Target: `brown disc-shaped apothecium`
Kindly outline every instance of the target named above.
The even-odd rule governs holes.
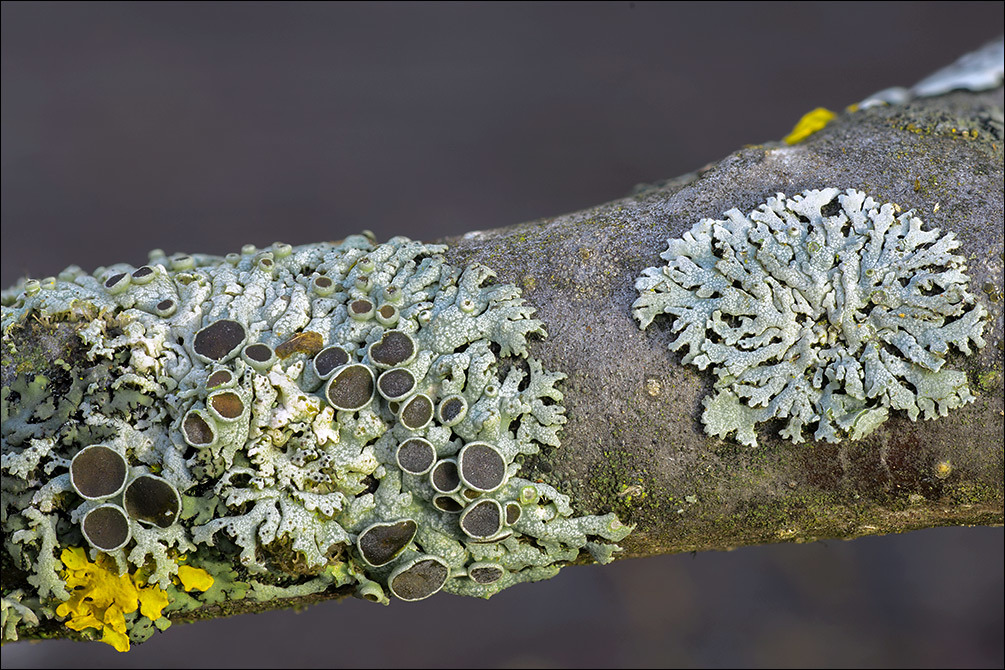
[[[391,562],[405,549],[415,536],[417,529],[417,523],[411,519],[403,519],[392,523],[377,523],[370,526],[360,534],[357,540],[357,547],[360,553],[369,564],[375,567],[379,567]]]
[[[123,499],[125,510],[131,518],[163,528],[167,528],[177,521],[181,508],[181,500],[177,489],[162,477],[148,474],[143,474],[132,481],[126,488]]]
[[[437,556],[425,555],[408,562],[391,573],[388,584],[393,594],[401,600],[410,601],[415,601],[423,599],[432,595],[441,589],[449,575],[449,568],[445,562]]]
[[[331,405],[338,410],[355,411],[363,408],[373,399],[375,383],[373,372],[366,365],[355,364],[342,367],[329,381],[326,390],[326,397]]]
[[[230,357],[245,341],[247,334],[243,325],[233,320],[221,319],[200,330],[194,337],[193,348],[196,353],[208,359],[215,361],[221,361]]]
[[[118,494],[124,486],[128,472],[127,462],[120,453],[104,445],[90,445],[77,453],[71,461],[70,470],[71,484],[77,493],[87,499],[100,499]]]
[[[81,529],[86,540],[95,548],[107,552],[115,551],[125,545],[131,537],[131,530],[125,512],[117,505],[106,503],[94,508],[87,512],[81,522]]]

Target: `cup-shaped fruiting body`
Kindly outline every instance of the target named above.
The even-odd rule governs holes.
[[[466,399],[460,395],[452,395],[443,399],[440,403],[437,410],[437,418],[440,424],[446,427],[451,427],[462,421],[466,417],[468,406]]]
[[[133,284],[140,285],[145,285],[154,279],[156,274],[153,268],[147,265],[145,265],[138,268],[131,273],[131,280]]]
[[[375,311],[375,306],[373,302],[364,298],[360,298],[350,302],[348,306],[348,313],[351,318],[358,321],[366,321],[374,317]]]
[[[397,307],[389,303],[385,303],[377,308],[375,313],[375,317],[379,324],[385,327],[392,327],[397,324],[400,317],[400,313]]]
[[[378,367],[387,368],[410,363],[416,355],[416,345],[414,339],[408,334],[399,330],[392,330],[384,333],[380,340],[370,345],[368,352],[368,356]]]
[[[373,278],[369,275],[364,274],[357,277],[354,283],[354,285],[358,292],[365,294],[369,294],[373,287],[374,283]]]
[[[184,254],[175,254],[170,260],[170,266],[173,271],[180,271],[189,270],[195,267],[195,260],[190,255]]]
[[[205,385],[206,390],[212,390],[224,388],[230,388],[237,384],[237,380],[232,371],[225,368],[221,368],[213,371],[207,378]]]
[[[358,585],[355,593],[356,597],[373,602],[387,604],[389,600],[380,584],[371,580],[363,578]]]
[[[340,346],[332,345],[319,352],[314,358],[312,362],[312,367],[314,372],[319,379],[326,380],[339,368],[346,365],[350,362],[350,357],[346,350]]]
[[[215,431],[217,436],[217,446],[230,445],[230,450],[244,444],[249,430],[249,422],[250,404],[243,395],[241,390],[237,388],[216,390],[207,396],[206,403],[207,410],[214,422]]]
[[[415,376],[406,368],[393,368],[382,373],[377,381],[377,388],[382,397],[390,401],[399,401],[408,397],[414,391],[416,384]]]
[[[269,277],[273,276],[275,268],[275,264],[272,252],[264,252],[256,259],[255,266],[256,270]]]
[[[375,381],[373,372],[368,366],[359,364],[341,366],[331,377],[325,389],[325,396],[328,402],[333,408],[343,411],[357,411],[367,406],[373,398],[375,391]]]
[[[524,485],[519,492],[519,503],[522,505],[533,505],[538,501],[540,494],[536,486],[530,485]]]
[[[242,351],[241,356],[243,360],[259,373],[266,373],[279,360],[272,348],[266,344],[262,343],[254,343],[245,346]]]
[[[433,595],[441,589],[449,576],[449,568],[445,561],[437,556],[431,555],[422,555],[396,568],[391,574],[388,581],[388,585],[392,593],[398,598],[405,601],[417,601]]]
[[[468,577],[477,583],[484,585],[491,584],[501,579],[505,572],[504,568],[498,564],[489,562],[477,562],[472,564],[468,568]]]
[[[301,385],[304,390],[311,392],[316,391],[323,383],[329,379],[336,370],[348,364],[352,358],[341,346],[333,345],[321,349],[305,366],[301,379]]]
[[[212,392],[207,398],[207,409],[217,423],[229,424],[239,420],[248,408],[247,404],[238,392],[232,389],[223,389]]]
[[[375,270],[376,266],[372,258],[368,256],[364,256],[359,258],[355,266],[360,275],[367,275]]]
[[[522,508],[520,504],[516,502],[511,501],[506,503],[505,508],[505,523],[507,526],[511,526],[518,522],[522,515]]]
[[[153,313],[162,318],[166,318],[172,316],[177,311],[178,305],[174,299],[166,298],[157,302],[154,306]]]
[[[435,490],[442,494],[451,494],[459,491],[461,484],[456,459],[445,459],[440,461],[435,465],[430,473],[430,483]]]
[[[289,243],[273,242],[272,248],[272,252],[275,258],[280,259],[285,258],[291,255],[293,250],[292,246]]]
[[[429,397],[424,394],[416,394],[403,403],[398,412],[398,419],[400,424],[412,431],[417,431],[426,427],[431,421],[433,414],[433,404]]]
[[[111,552],[119,549],[126,545],[131,538],[131,530],[129,521],[123,509],[115,504],[105,503],[93,508],[86,513],[81,521],[81,529],[85,538],[94,548],[106,552]]]
[[[432,502],[435,508],[443,512],[452,513],[459,513],[464,510],[464,505],[457,501],[451,495],[439,494],[434,497]]]
[[[156,475],[144,474],[132,480],[125,489],[123,504],[128,515],[137,521],[163,528],[169,527],[177,521],[181,508],[181,499],[178,490],[166,480]]]
[[[116,273],[106,279],[104,283],[105,289],[111,294],[115,295],[124,292],[129,286],[131,282],[130,274],[125,273]]]
[[[82,497],[91,500],[96,500],[111,497],[121,492],[126,483],[128,472],[128,465],[124,456],[117,451],[105,445],[96,444],[84,448],[73,457],[70,466],[70,476],[72,488]]]
[[[197,358],[205,362],[223,362],[235,356],[246,341],[247,335],[245,327],[237,321],[226,319],[220,319],[208,325],[197,332],[193,340],[193,350]]]
[[[187,412],[182,421],[182,434],[184,441],[192,447],[203,448],[212,446],[217,441],[217,433],[213,419],[205,411],[198,409],[192,409]]]
[[[338,287],[335,281],[334,281],[329,277],[323,275],[319,275],[314,277],[311,283],[311,287],[314,293],[321,297],[326,297],[330,296],[336,292]]]
[[[501,453],[493,446],[484,442],[474,442],[466,445],[461,450],[458,456],[458,466],[460,478],[465,485],[478,492],[489,492],[498,489],[506,481],[506,463]]]
[[[424,475],[432,468],[436,459],[436,450],[429,441],[422,438],[415,437],[402,442],[396,450],[396,460],[400,468],[404,471],[414,475]]]
[[[416,522],[411,519],[403,519],[390,523],[375,523],[360,533],[356,543],[359,553],[370,566],[377,567],[386,565],[395,559],[409,544],[415,536],[418,527]]]
[[[383,299],[395,305],[400,305],[403,300],[403,295],[401,290],[396,286],[392,285],[384,288],[382,294]]]
[[[502,507],[498,501],[486,498],[473,503],[467,507],[461,515],[459,523],[462,531],[470,537],[477,540],[487,540],[497,535],[503,527],[503,512]]]

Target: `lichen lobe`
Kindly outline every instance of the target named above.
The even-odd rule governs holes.
[[[780,435],[797,443],[804,440],[804,428],[815,426],[815,440],[861,439],[883,423],[891,410],[905,410],[911,419],[936,417],[973,400],[965,373],[945,368],[951,345],[967,355],[985,344],[982,334],[988,313],[969,291],[965,258],[952,252],[960,245],[953,234],[927,228],[913,212],[877,202],[859,190],[811,190],[790,198],[780,193],[746,215],[733,208],[723,220],[703,219],[679,239],[670,239],[663,267],[646,269],[635,284],[640,294],[632,309],[643,330],[663,313],[673,318],[671,351],[683,350],[683,363],[711,369],[717,375],[712,394],[703,400],[705,432],[723,438],[735,433],[741,444],[757,446],[755,425],[775,418],[788,420]]]

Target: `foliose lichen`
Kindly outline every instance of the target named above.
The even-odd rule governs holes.
[[[711,395],[703,399],[705,432],[723,438],[735,432],[739,443],[756,447],[755,425],[775,418],[788,420],[780,435],[797,443],[805,440],[804,428],[815,426],[814,440],[862,439],[888,418],[890,409],[905,410],[912,421],[922,414],[927,420],[973,400],[965,373],[945,367],[950,345],[969,355],[971,342],[983,348],[982,332],[988,313],[968,290],[965,259],[951,252],[960,245],[953,234],[925,228],[920,218],[891,204],[880,204],[860,191],[829,189],[807,191],[790,199],[781,192],[746,215],[733,208],[724,220],[702,219],[680,239],[670,239],[663,268],[647,268],[635,284],[640,294],[632,309],[643,330],[662,313],[673,317],[671,350],[684,352],[683,361],[704,370],[710,366],[717,377]]]
[[[866,109],[874,106],[888,104],[904,104],[916,98],[940,96],[956,90],[979,91],[990,90],[1002,85],[1005,74],[1005,39],[1000,38],[984,45],[980,48],[964,55],[951,64],[929,75],[910,88],[898,87],[887,88],[875,93],[856,105],[857,109]]]
[[[546,333],[514,286],[495,284],[487,267],[452,268],[441,256],[445,248],[396,237],[382,245],[363,235],[336,243],[244,249],[224,257],[153,252],[147,265],[101,267],[91,276],[72,266],[55,279],[25,280],[2,294],[4,343],[2,523],[5,553],[3,624],[5,640],[47,620],[68,616],[74,630],[98,630],[119,650],[165,626],[168,619],[130,594],[120,603],[108,583],[166,593],[168,613],[224,600],[284,598],[343,588],[372,601],[419,600],[439,591],[487,597],[514,583],[548,578],[584,551],[605,562],[628,531],[614,515],[574,517],[569,499],[551,486],[518,477],[520,457],[557,445],[565,416],[557,383],[564,377],[527,358],[527,337]],[[40,322],[64,338],[70,362],[46,360],[43,372],[23,363],[34,355],[31,329]],[[99,613],[79,591],[86,586],[109,602]]]

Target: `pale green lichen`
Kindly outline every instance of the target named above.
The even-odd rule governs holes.
[[[88,275],[73,267],[43,282],[27,280],[2,294],[5,359],[19,356],[14,336],[33,322],[74,325],[77,361],[39,374],[18,369],[3,390],[3,524],[5,549],[49,613],[68,597],[58,557],[62,547],[92,544],[91,555],[106,553],[122,574],[139,574],[173,593],[169,613],[228,598],[284,599],[355,584],[359,596],[383,603],[391,593],[409,601],[444,591],[487,597],[511,584],[548,577],[583,553],[606,563],[629,530],[612,515],[574,518],[568,498],[547,485],[518,478],[518,457],[555,445],[565,417],[557,384],[563,377],[527,357],[527,337],[546,333],[515,287],[493,283],[487,267],[451,268],[443,259],[444,248],[396,238],[379,245],[360,235],[339,243],[243,249],[226,257],[154,253],[146,266],[113,265]],[[128,471],[91,483],[82,465],[75,484],[68,473],[74,455],[92,444],[105,445],[95,454]],[[129,523],[128,540],[118,549],[119,539],[80,534],[86,513],[100,506]],[[182,556],[209,571],[221,586],[197,597],[173,589]],[[10,595],[3,605],[12,634],[36,622]],[[399,445],[422,446],[401,470]],[[153,632],[150,626],[130,633],[135,642]],[[457,484],[444,487],[444,475],[456,476]]]
[[[990,90],[1001,86],[1005,75],[1005,40],[1001,38],[986,44],[979,49],[964,55],[948,66],[942,68],[921,80],[909,89],[902,87],[891,87],[875,93],[856,105],[854,109],[866,109],[874,106],[888,104],[904,104],[915,98],[938,96],[957,90],[976,91]]]
[[[635,285],[641,294],[632,309],[643,330],[660,314],[673,316],[671,351],[684,350],[683,362],[705,369],[711,365],[716,377],[712,395],[704,400],[703,420],[707,434],[725,437],[735,432],[741,444],[756,446],[755,425],[775,418],[788,419],[781,435],[797,443],[804,439],[803,428],[816,423],[814,439],[835,442],[845,434],[852,439],[864,437],[885,421],[891,409],[906,410],[912,421],[922,414],[927,420],[973,400],[965,373],[944,368],[950,345],[969,355],[971,341],[980,348],[987,311],[969,292],[964,258],[951,252],[960,245],[953,235],[925,229],[913,212],[902,213],[892,204],[880,205],[860,191],[828,188],[787,198],[781,193],[746,215],[733,208],[723,220],[703,219],[662,254],[667,266],[646,269]]]
[[[14,589],[0,598],[0,630],[2,630],[2,640],[18,641],[18,627],[31,628],[39,625],[39,620],[33,609],[23,602],[25,593],[20,589]]]

